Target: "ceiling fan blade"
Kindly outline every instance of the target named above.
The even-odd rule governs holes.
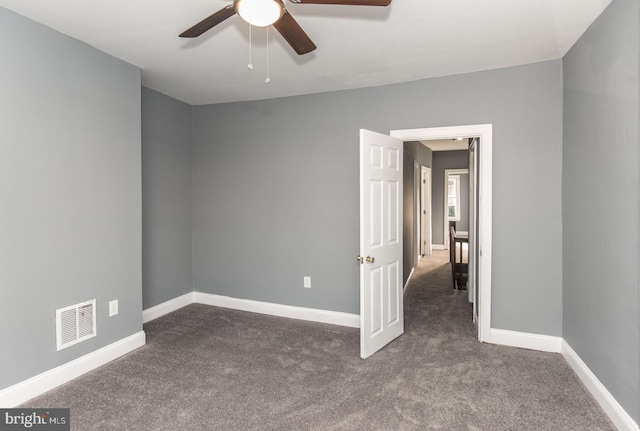
[[[388,6],[392,0],[289,0],[290,2],[298,4],[321,4],[344,5],[372,6]]]
[[[190,28],[179,35],[179,37],[188,38],[193,38],[197,37],[201,35],[210,29],[219,24],[225,20],[236,14],[236,12],[233,5],[229,5],[203,20]]]
[[[277,21],[273,25],[296,52],[297,54],[302,55],[310,52],[316,49],[316,45],[311,40],[293,17],[285,10],[283,16]]]

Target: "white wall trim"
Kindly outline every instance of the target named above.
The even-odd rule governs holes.
[[[550,336],[511,331],[491,328],[491,343],[548,352],[561,353],[564,358],[604,411],[619,431],[640,431],[639,426],[593,373],[578,355],[563,338]]]
[[[412,278],[415,272],[415,267],[413,267],[405,284],[403,290],[403,294],[406,293],[407,289]]]
[[[561,337],[543,335],[527,333],[491,328],[490,336],[492,344],[496,344],[533,350],[556,353],[560,353],[561,349],[562,339]]]
[[[194,292],[194,302],[203,304],[244,311],[316,322],[325,323],[356,328],[360,328],[360,316],[355,314],[325,310],[286,305],[236,298],[199,292]]]
[[[446,249],[444,244],[432,244],[431,246],[433,250],[444,250]]]
[[[177,310],[194,302],[194,291],[183,295],[150,308],[143,310],[143,323],[146,323],[155,319],[163,316]]]
[[[360,316],[356,314],[278,304],[259,301],[235,298],[219,295],[200,292],[191,292],[143,311],[143,322],[145,323],[177,310],[187,305],[195,303],[263,314],[331,324],[356,328],[360,328]]]
[[[107,363],[112,361],[146,344],[146,337],[144,331],[140,331],[132,335],[81,357],[0,391],[0,408],[13,408],[31,399],[72,380]]]
[[[614,424],[619,431],[639,431],[638,425],[592,372],[578,355],[565,340],[562,340],[561,349],[562,355],[574,371]]]

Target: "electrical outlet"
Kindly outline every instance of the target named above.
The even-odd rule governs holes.
[[[311,277],[307,276],[305,276],[304,279],[304,288],[311,288]]]
[[[118,300],[114,300],[109,302],[109,316],[112,317],[118,314]]]

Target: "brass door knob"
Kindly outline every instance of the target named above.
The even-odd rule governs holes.
[[[364,258],[363,260],[362,256],[357,256],[357,261],[362,264],[364,263]]]
[[[367,256],[365,260],[366,260],[367,263],[373,263],[375,262],[375,258],[370,256]]]

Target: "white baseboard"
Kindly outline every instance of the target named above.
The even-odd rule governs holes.
[[[639,431],[638,424],[634,421],[606,388],[593,373],[566,341],[562,340],[561,353],[571,367],[614,424],[619,431]]]
[[[444,250],[446,249],[444,244],[432,244],[431,246],[432,250]]]
[[[405,284],[403,289],[403,293],[405,293],[411,280],[413,275],[414,275],[415,270],[415,266],[414,268],[412,268],[408,278]]]
[[[565,359],[614,424],[619,431],[640,431],[638,425],[624,409],[563,338],[550,336],[495,329],[491,328],[491,343],[547,352],[560,353]]]
[[[143,310],[143,323],[146,323],[157,318],[177,310],[194,302],[194,292],[190,292],[181,296],[165,302],[150,308]]]
[[[360,328],[360,316],[355,314],[293,306],[230,297],[200,292],[191,292],[143,311],[143,322],[146,323],[192,303],[196,303],[270,315],[331,324],[356,328]]]
[[[144,330],[62,365],[0,391],[0,408],[13,408],[29,400],[76,378],[124,355],[144,345],[146,341]]]
[[[490,341],[492,344],[496,344],[547,352],[560,353],[561,349],[562,338],[558,337],[505,330],[491,328],[490,335]]]
[[[327,323],[336,325],[356,328],[360,328],[360,316],[354,314],[293,306],[250,300],[229,297],[218,295],[199,292],[194,292],[194,302],[202,304],[275,316],[291,318],[322,323]]]

